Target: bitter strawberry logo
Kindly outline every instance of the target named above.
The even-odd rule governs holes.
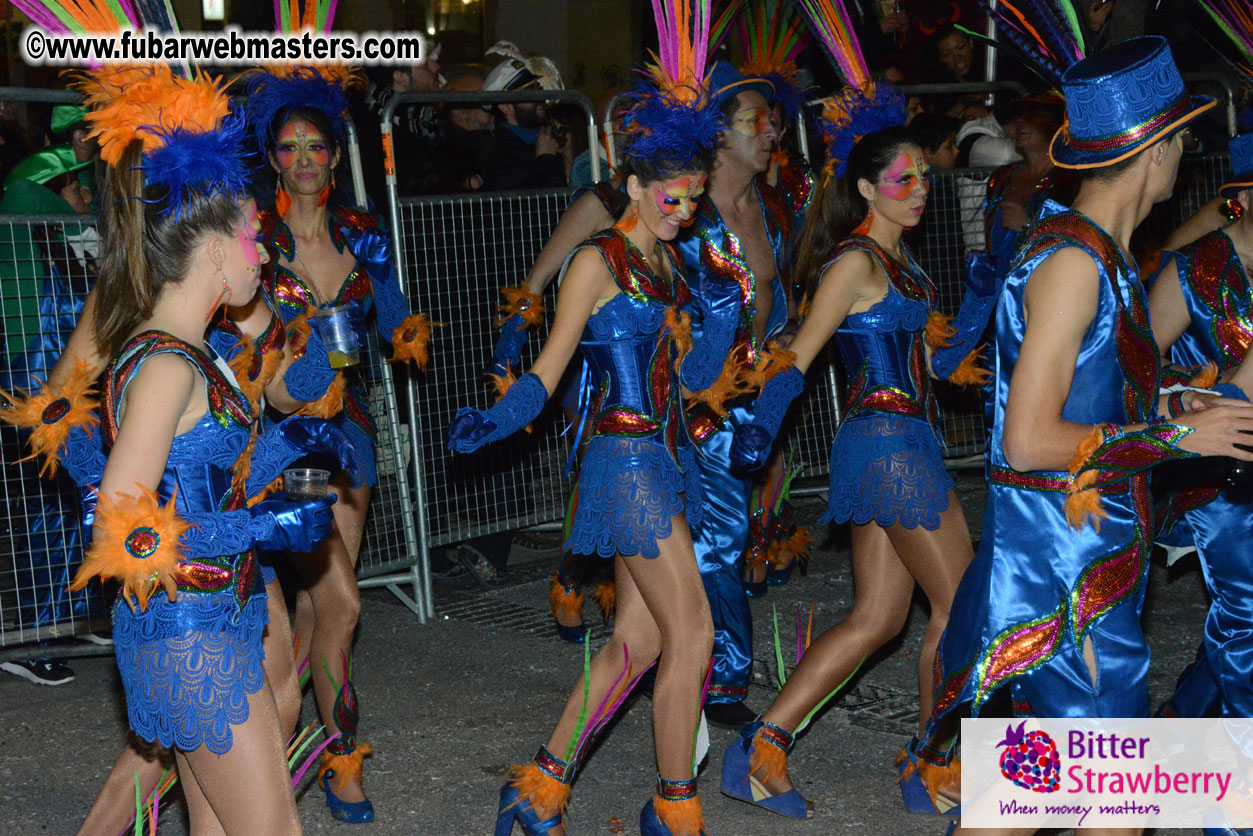
[[[1058,790],[1060,777],[1060,761],[1057,746],[1046,732],[1039,730],[1024,733],[1026,720],[1015,729],[1011,725],[1007,726],[1005,739],[996,745],[1006,748],[1001,752],[999,763],[1003,776],[1014,784],[1034,792],[1051,793]]]

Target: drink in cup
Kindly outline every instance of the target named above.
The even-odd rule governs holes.
[[[331,367],[337,369],[357,364],[359,360],[359,347],[356,332],[352,325],[348,306],[337,306],[321,310],[310,318],[311,326],[315,328],[326,349]]]
[[[284,487],[288,500],[309,500],[321,498],[327,495],[330,472],[326,470],[307,468],[295,468],[284,471]]]

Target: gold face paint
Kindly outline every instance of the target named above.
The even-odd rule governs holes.
[[[276,138],[275,157],[280,169],[285,172],[293,168],[303,161],[318,168],[329,167],[331,159],[330,145],[316,127],[302,120],[295,120],[284,125]]]
[[[927,178],[929,168],[920,156],[902,152],[897,156],[883,173],[875,187],[885,198],[901,201],[909,199],[915,190],[921,187],[925,196],[930,187]]]
[[[751,107],[739,110],[730,119],[729,126],[733,131],[747,138],[754,138],[772,129],[769,109],[764,107]]]
[[[653,184],[653,196],[663,217],[669,217],[676,214],[685,219],[694,216],[699,204],[699,200],[704,191],[706,177],[706,174],[685,175],[663,183]]]

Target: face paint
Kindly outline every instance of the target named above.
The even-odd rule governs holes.
[[[883,173],[876,187],[882,195],[890,199],[901,201],[908,199],[917,188],[921,187],[925,195],[929,190],[929,184],[926,178],[929,168],[920,158],[908,153],[900,153]]]
[[[685,175],[663,183],[654,183],[652,189],[654,199],[663,218],[679,213],[684,217],[694,217],[700,197],[703,193],[706,175],[697,175]]]
[[[281,170],[286,171],[303,162],[321,168],[330,166],[331,156],[329,144],[316,127],[302,120],[293,120],[283,126],[276,138],[275,158]]]
[[[262,263],[261,248],[258,238],[260,231],[260,224],[255,203],[249,201],[241,224],[236,230],[236,236],[245,260],[250,266],[260,267]]]
[[[730,126],[732,130],[747,138],[753,138],[771,129],[770,112],[766,107],[750,107],[737,111],[730,120]]]

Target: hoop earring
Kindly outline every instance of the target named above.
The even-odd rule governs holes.
[[[283,188],[281,180],[276,184],[275,201],[274,207],[277,214],[281,217],[285,217],[291,206],[291,198]]]
[[[874,212],[873,207],[869,207],[866,216],[858,226],[852,230],[851,234],[854,235],[868,236],[874,217]]]
[[[635,229],[638,222],[638,202],[633,202],[631,213],[615,223],[614,228],[626,233],[628,233]]]

